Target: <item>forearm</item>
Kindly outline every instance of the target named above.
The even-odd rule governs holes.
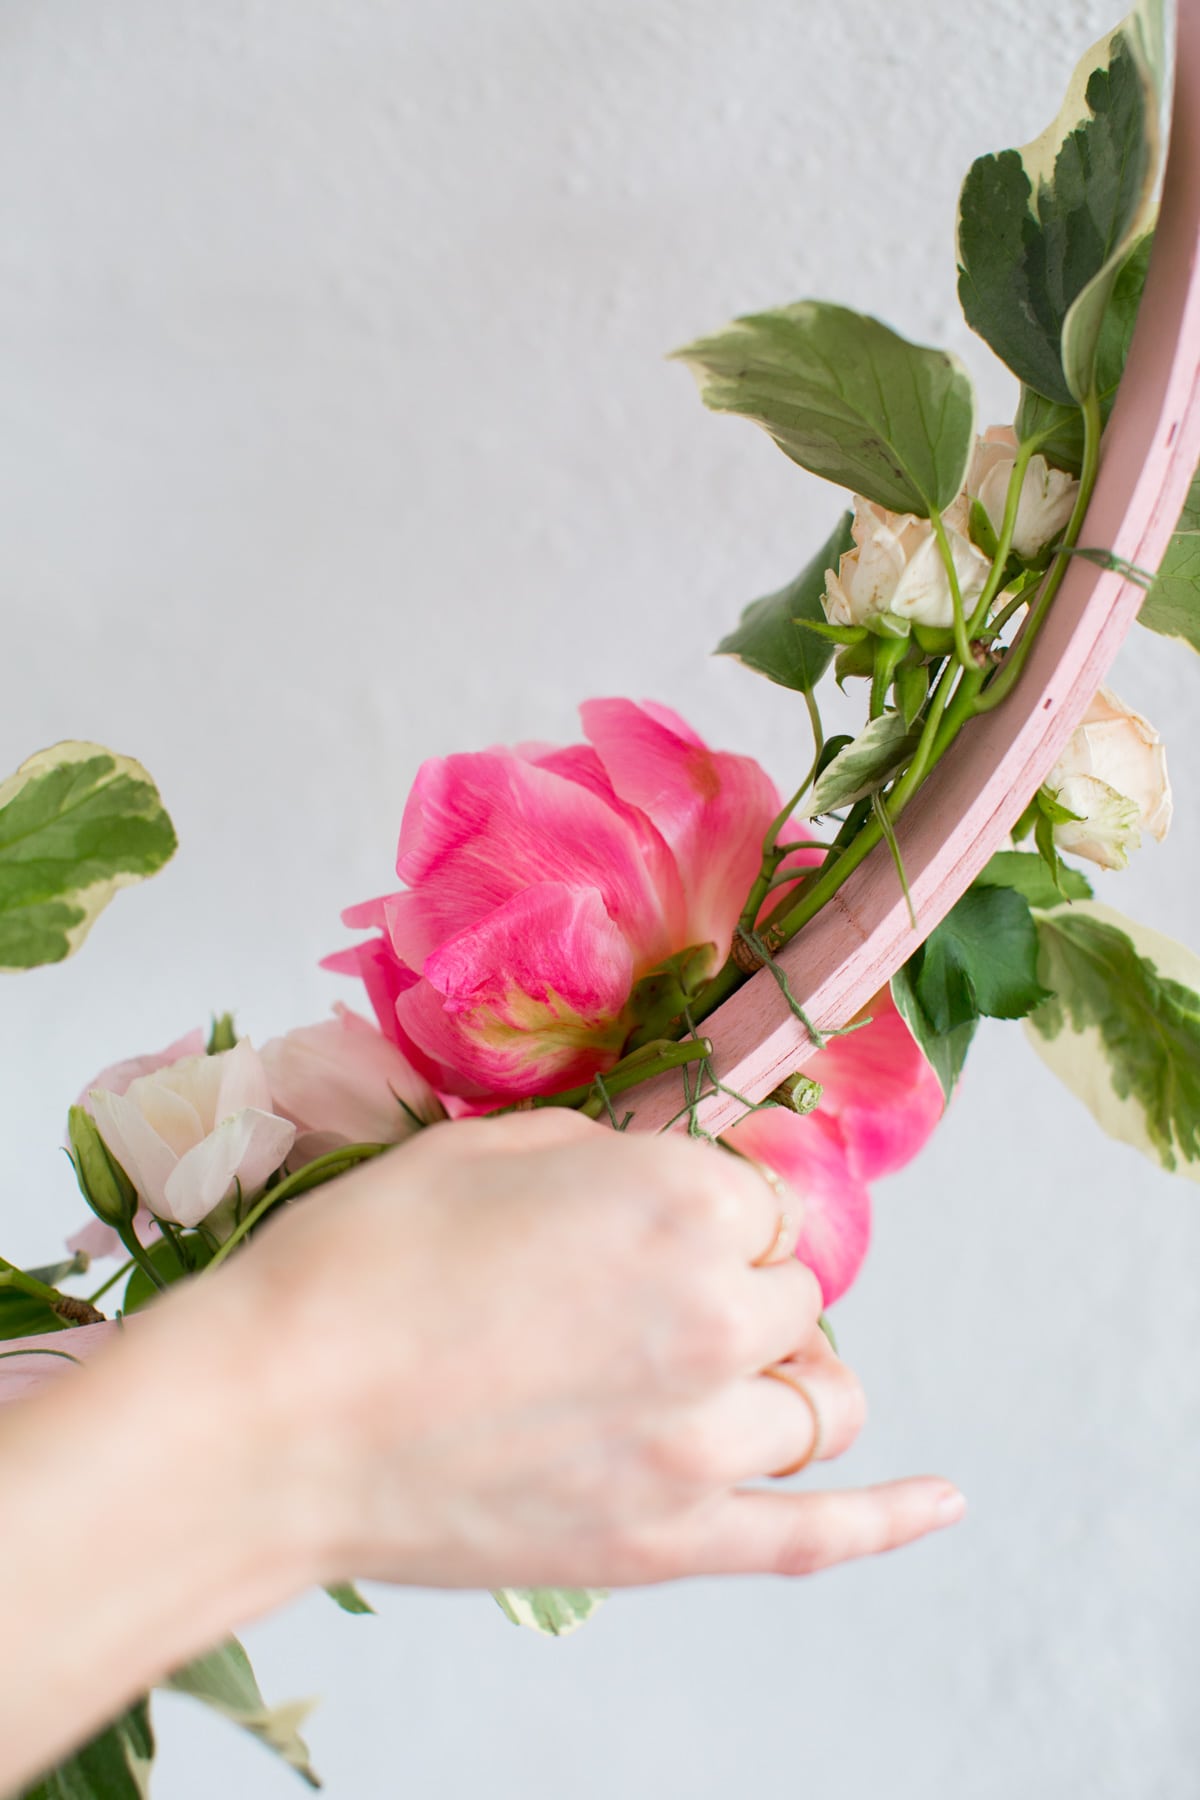
[[[7,1794],[92,1734],[155,1681],[305,1584],[303,1527],[287,1516],[268,1419],[255,1397],[255,1321],[248,1316],[239,1284],[214,1281],[203,1294],[181,1294],[136,1323],[90,1367],[69,1371],[43,1391],[0,1412],[0,1542],[4,1547],[5,1616],[13,1627],[0,1695],[0,1793]]]

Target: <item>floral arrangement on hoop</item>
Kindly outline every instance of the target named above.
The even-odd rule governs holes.
[[[1163,744],[1147,721],[1103,687],[999,853],[862,1014],[823,1034],[805,1018],[776,959],[874,848],[891,855],[907,894],[895,822],[969,721],[1011,694],[1073,557],[1112,558],[1080,540],[1152,253],[1168,38],[1162,6],[1146,0],[1079,63],[1060,116],[1032,145],[979,158],[963,183],[958,236],[960,295],[967,320],[1022,382],[1015,423],[977,433],[972,385],[961,363],[843,307],[813,300],[747,317],[683,350],[709,407],[754,420],[796,464],[848,491],[852,506],[793,582],[749,607],[718,649],[801,696],[814,746],[787,799],[751,758],[712,749],[666,706],[606,698],[582,706],[584,742],[457,754],[422,767],[400,825],[397,891],[348,909],[345,924],[369,935],[325,964],[361,982],[375,1022],[346,1009],[254,1048],[226,1014],[154,1055],[121,1061],[97,1076],[68,1115],[69,1154],[93,1219],[54,1266],[24,1271],[0,1260],[0,1398],[84,1357],[164,1288],[218,1268],[273,1212],[441,1119],[527,1107],[573,1107],[620,1130],[638,1129],[638,1088],[672,1071],[680,1089],[674,1125],[704,1136],[699,1102],[724,1084],[704,1022],[754,971],[769,969],[816,1046],[803,1070],[742,1110],[719,1144],[785,1175],[807,1207],[798,1253],[816,1271],[828,1307],[852,1284],[870,1238],[870,1184],[917,1154],[954,1092],[980,1018],[1024,1019],[1032,1046],[1103,1126],[1173,1172],[1200,1177],[1200,958],[1100,905],[1076,860],[1119,870],[1144,834],[1164,838],[1172,813]],[[0,967],[23,970],[71,955],[116,889],[156,872],[176,841],[153,782],[139,765],[93,744],[64,744],[30,759],[0,790]],[[242,1647],[232,1640],[171,1679],[247,1727],[315,1784],[295,1709],[267,1710]],[[30,1794],[141,1795],[154,1744],[145,1699]],[[1200,476],[1158,573],[1122,570],[1147,586],[1141,623],[1200,651]],[[497,1595],[512,1620],[556,1635],[581,1623],[602,1596],[537,1590]],[[863,692],[865,719],[857,736],[825,737],[816,690],[828,675]],[[93,1292],[71,1291],[96,1259],[121,1263]],[[328,1591],[346,1611],[371,1611],[349,1581]]]

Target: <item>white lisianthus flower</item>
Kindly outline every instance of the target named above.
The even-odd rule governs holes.
[[[822,602],[828,622],[835,625],[863,625],[870,616],[886,613],[930,627],[950,627],[954,621],[954,607],[949,577],[930,520],[894,513],[856,495],[852,531],[855,548],[842,554],[837,571],[826,570],[826,590]],[[989,560],[969,541],[965,504],[961,497],[942,516],[964,604],[968,612],[981,593],[990,568]]]
[[[256,1196],[287,1157],[296,1135],[295,1124],[274,1114],[267,1077],[258,1055],[245,1039],[228,1052],[188,1057],[133,1080],[122,1095],[98,1087],[89,1092],[90,1107],[105,1145],[127,1173],[142,1202],[159,1218],[189,1228],[201,1223],[239,1188],[246,1199]]]
[[[1078,818],[1052,827],[1058,849],[1087,858],[1105,868],[1125,868],[1130,851],[1139,847],[1143,830],[1161,842],[1170,827],[1173,808],[1164,744],[1148,721],[1126,706],[1111,690],[1101,687],[1044,784],[1056,800]]]
[[[1042,454],[1034,454],[1027,465],[1018,503],[1012,546],[1018,557],[1032,561],[1048,545],[1062,534],[1073,512],[1079,486],[1077,478],[1050,466]],[[1016,433],[1009,427],[991,427],[976,442],[966,482],[967,495],[981,503],[997,536],[1002,528],[1009,486],[1018,448]]]
[[[294,1030],[265,1044],[261,1053],[274,1111],[292,1121],[300,1132],[289,1158],[289,1167],[297,1167],[330,1150],[349,1144],[399,1142],[421,1126],[445,1117],[444,1109],[429,1085],[398,1048],[373,1025],[343,1005],[336,1006],[337,1017]]]

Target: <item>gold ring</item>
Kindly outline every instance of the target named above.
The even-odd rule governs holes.
[[[751,1262],[751,1267],[758,1268],[770,1265],[781,1259],[778,1254],[785,1248],[791,1249],[796,1232],[792,1225],[787,1204],[792,1192],[781,1176],[767,1164],[753,1157],[743,1156],[743,1160],[759,1174],[770,1188],[780,1206],[775,1235],[767,1248]]]
[[[799,1473],[809,1465],[817,1455],[821,1445],[822,1433],[821,1420],[817,1405],[807,1386],[783,1366],[771,1365],[760,1371],[763,1375],[778,1380],[791,1388],[804,1400],[810,1411],[813,1429],[811,1442],[806,1452],[795,1462],[771,1473],[771,1479],[782,1479]]]

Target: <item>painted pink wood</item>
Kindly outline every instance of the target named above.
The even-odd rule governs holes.
[[[1108,571],[1075,559],[1013,696],[967,728],[951,756],[935,769],[899,822],[898,835],[921,930],[913,932],[889,852],[882,845],[778,958],[799,1003],[821,1029],[842,1025],[862,1008],[952,906],[999,845],[1052,766],[1135,621],[1144,590]],[[1158,567],[1200,456],[1200,0],[1181,0],[1173,125],[1161,218],[1128,367],[1106,435],[1099,475],[1080,543],[1110,550],[1138,567]],[[812,1055],[812,1044],[785,1004],[771,971],[761,970],[705,1022],[719,1078],[754,1100]],[[661,1130],[682,1105],[680,1077],[672,1073],[636,1092],[633,1129]],[[700,1106],[700,1124],[718,1132],[743,1111],[728,1095],[714,1095]]]
[[[116,1321],[109,1321],[0,1344],[0,1405],[19,1398],[72,1366],[60,1353],[85,1361],[123,1329]],[[57,1353],[47,1356],[47,1350]]]

